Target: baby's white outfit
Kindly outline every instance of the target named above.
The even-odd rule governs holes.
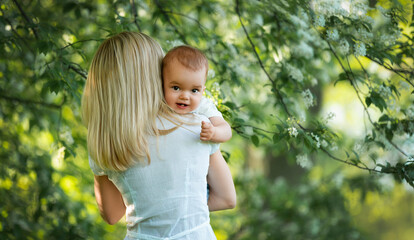
[[[184,125],[169,134],[149,139],[149,146],[151,162],[148,166],[147,161],[136,165],[123,172],[105,171],[99,168],[92,159],[89,159],[90,166],[95,175],[107,175],[120,191],[127,208],[126,212],[127,234],[124,240],[140,239],[149,239],[153,240],[170,239],[207,240],[216,239],[210,224],[206,195],[207,176],[209,164],[209,156],[218,150],[219,144],[199,140],[201,125]],[[170,129],[176,126],[166,119],[160,118],[157,122],[158,129]],[[194,122],[209,121],[207,117],[194,113]],[[187,117],[182,119],[188,121]]]
[[[222,115],[220,111],[218,111],[218,110],[213,102],[209,99],[203,96],[198,107],[192,112],[195,113],[206,116],[208,118],[216,116],[222,117]]]

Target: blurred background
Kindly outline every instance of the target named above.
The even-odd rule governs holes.
[[[80,108],[82,92],[91,59],[103,39],[123,31],[140,31],[156,39],[166,51],[177,45],[188,44],[201,49],[207,56],[210,64],[206,96],[213,100],[233,129],[233,138],[220,147],[231,169],[237,190],[238,200],[236,209],[211,213],[211,223],[218,239],[411,239],[414,234],[414,197],[413,190],[414,168],[414,133],[413,0],[395,0],[304,1],[296,0],[211,0],[182,1],[162,0],[149,1],[133,0],[93,1],[77,0],[1,0],[0,8],[0,239],[123,239],[126,229],[124,220],[112,226],[106,224],[99,215],[93,193],[93,176],[87,161],[86,128],[81,124]]]

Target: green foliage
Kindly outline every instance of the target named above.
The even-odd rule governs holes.
[[[273,182],[259,176],[247,175],[236,179],[236,182],[239,187],[238,204],[242,206],[237,228],[233,228],[228,239],[363,239],[358,229],[353,223],[345,205],[346,200],[342,193],[340,188],[332,184],[332,179],[324,179],[324,183],[318,184],[301,184],[293,188],[288,185],[283,179],[279,179]]]

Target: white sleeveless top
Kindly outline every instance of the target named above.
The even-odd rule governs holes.
[[[212,100],[209,99],[203,96],[201,100],[199,106],[192,112],[194,113],[206,116],[208,118],[216,116],[218,116],[222,117],[222,115],[220,111],[219,112]]]
[[[123,172],[105,171],[99,168],[92,159],[89,159],[90,166],[95,175],[107,175],[120,191],[126,206],[127,235],[125,239],[191,239],[204,240],[217,239],[209,223],[209,212],[207,204],[206,180],[209,164],[209,157],[218,150],[219,145],[199,140],[201,125],[185,125],[168,134],[149,139],[151,164],[138,164]],[[176,125],[164,119],[157,121],[158,129],[170,129]],[[208,121],[207,117],[193,113],[195,122]]]

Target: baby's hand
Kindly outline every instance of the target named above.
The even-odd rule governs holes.
[[[214,127],[211,123],[202,121],[200,137],[200,140],[207,141],[211,140],[214,136],[215,135],[216,127]]]

